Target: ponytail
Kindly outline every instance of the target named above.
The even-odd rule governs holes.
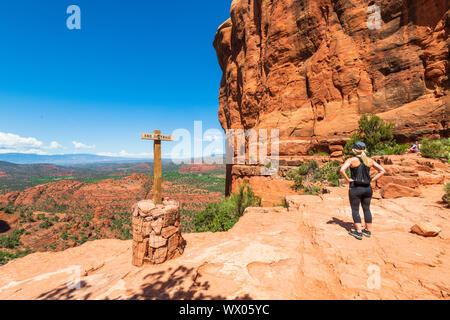
[[[358,157],[360,157],[363,163],[367,166],[369,166],[369,163],[368,158],[366,152],[366,150],[362,150],[352,149],[353,153]]]
[[[368,158],[365,151],[362,151],[360,156],[361,158],[361,159],[366,166],[369,166],[369,163]]]

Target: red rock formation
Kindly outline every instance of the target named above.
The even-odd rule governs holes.
[[[0,206],[6,206],[12,203],[16,200],[20,193],[18,192],[9,192],[11,193],[1,194],[0,195]]]
[[[129,177],[119,180],[113,180],[109,179],[93,183],[83,183],[75,181],[63,181],[52,182],[27,189],[19,194],[14,201],[14,206],[35,209],[50,210],[54,211],[63,208],[63,210],[80,211],[93,210],[98,207],[107,210],[121,209],[125,208],[128,209],[138,200],[146,198],[151,186],[151,178],[144,175],[134,174]]]
[[[374,1],[354,0],[234,0],[231,6],[231,18],[219,27],[214,41],[219,63],[223,71],[219,97],[219,119],[224,129],[237,128],[280,129],[280,162],[287,161],[305,154],[310,150],[318,151],[325,150],[339,157],[338,150],[332,145],[342,145],[357,126],[357,121],[362,113],[374,113],[389,121],[394,121],[396,138],[401,142],[424,136],[448,136],[449,132],[447,116],[449,112],[449,54],[450,2],[446,0],[378,0]],[[381,28],[372,30],[367,27],[368,16],[367,7],[374,4],[381,9]]]

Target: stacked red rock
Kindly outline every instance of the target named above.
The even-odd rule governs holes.
[[[140,267],[144,264],[160,264],[170,259],[180,256],[184,250],[184,241],[181,235],[181,229],[179,207],[179,203],[175,201],[164,200],[162,204],[156,204],[151,200],[144,200],[137,203],[133,206],[133,215],[132,219],[133,229],[133,257],[132,261],[133,265]]]
[[[373,159],[379,162],[386,170],[386,175],[377,181],[376,186],[380,191],[382,197],[391,199],[403,197],[417,197],[421,196],[420,186],[443,184],[450,179],[450,166],[438,160],[424,158],[417,154],[411,154],[409,155],[394,155],[373,157]]]

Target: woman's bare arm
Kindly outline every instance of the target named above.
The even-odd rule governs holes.
[[[373,161],[373,165],[378,172],[378,173],[372,180],[372,182],[374,182],[381,178],[386,172],[384,168],[379,164],[375,161]]]
[[[354,181],[348,177],[346,173],[346,170],[350,167],[352,159],[350,158],[343,164],[340,170],[340,173],[343,178],[348,182],[350,183]]]

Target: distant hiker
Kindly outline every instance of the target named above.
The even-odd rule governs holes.
[[[352,210],[352,214],[355,226],[349,233],[357,239],[362,240],[362,236],[371,237],[372,215],[370,209],[370,205],[373,193],[371,182],[374,182],[380,178],[385,174],[385,169],[375,161],[366,156],[366,145],[362,142],[357,142],[352,146],[352,150],[355,156],[346,161],[341,168],[340,172],[346,181],[350,183],[349,196],[350,203]],[[364,212],[365,228],[366,229],[362,230],[361,218],[359,212],[359,206],[361,204]],[[379,173],[372,179],[370,176],[370,170],[373,166]],[[350,167],[351,178],[347,177],[346,170]]]
[[[407,151],[407,153],[416,153],[420,152],[420,148],[421,146],[417,140]]]

